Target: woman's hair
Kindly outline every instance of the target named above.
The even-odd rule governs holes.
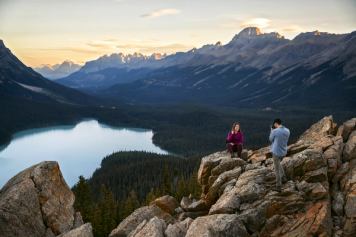
[[[230,130],[234,130],[236,125],[239,125],[239,130],[237,131],[241,132],[241,126],[239,122],[234,122],[232,126],[232,129]]]

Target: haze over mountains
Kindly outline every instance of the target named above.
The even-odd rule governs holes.
[[[73,104],[84,105],[96,103],[92,97],[70,88],[60,85],[49,80],[25,65],[14,55],[11,52],[4,44],[2,40],[0,40],[0,99],[9,98],[19,100],[24,103],[34,101],[39,102],[52,103]]]
[[[164,103],[187,102],[234,106],[272,106],[289,105],[318,107],[329,106],[335,106],[352,107],[356,102],[355,94],[356,86],[356,31],[348,34],[334,34],[316,31],[298,34],[293,40],[286,39],[276,32],[268,33],[263,33],[257,27],[248,27],[233,37],[231,41],[224,45],[220,43],[205,45],[199,49],[195,48],[187,52],[179,52],[168,56],[155,54],[151,56],[145,56],[141,54],[126,55],[116,54],[101,57],[96,60],[87,62],[79,71],[57,81],[62,84],[101,96],[130,103]],[[326,104],[325,100],[332,100]]]
[[[202,46],[186,52],[178,52],[172,55],[154,54],[147,56],[137,53],[126,55],[119,53],[104,56],[86,63],[78,71],[79,66],[67,61],[52,68],[52,76],[56,73],[68,73],[72,70],[78,70],[66,77],[55,80],[65,87],[49,81],[21,62],[1,42],[0,49],[1,57],[0,62],[1,78],[0,91],[2,95],[45,101],[54,101],[62,103],[82,104],[96,99],[66,87],[70,87],[116,103],[143,104],[192,103],[211,105],[261,108],[288,106],[320,108],[339,108],[346,109],[353,108],[356,101],[356,31],[346,34],[334,34],[316,31],[298,34],[293,40],[286,39],[276,32],[266,33],[255,27],[248,27],[233,37],[231,41],[224,45],[219,42]]]
[[[60,64],[50,65],[43,65],[39,67],[34,68],[35,71],[39,73],[43,76],[49,79],[56,79],[68,76],[73,73],[77,71],[81,68],[81,65],[75,63],[69,60],[66,60]]]

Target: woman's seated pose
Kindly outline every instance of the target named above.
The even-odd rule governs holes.
[[[241,158],[241,154],[243,147],[243,143],[244,139],[242,131],[241,133],[240,124],[236,122],[232,125],[232,128],[230,132],[228,134],[226,140],[227,148],[230,153],[232,158],[234,157],[234,153],[237,152],[237,157]]]

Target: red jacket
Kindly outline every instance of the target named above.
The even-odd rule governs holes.
[[[227,143],[242,144],[243,144],[244,140],[244,137],[242,132],[233,133],[230,131],[227,136],[226,141]]]

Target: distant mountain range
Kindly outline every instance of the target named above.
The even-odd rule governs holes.
[[[45,78],[31,68],[25,65],[14,55],[11,52],[4,44],[2,40],[0,40],[0,99],[10,98],[14,98],[17,100],[22,100],[25,107],[26,103],[33,101],[47,103],[55,103],[75,105],[82,105],[95,104],[96,102],[94,98],[76,90],[64,86],[53,82]]]
[[[81,65],[75,63],[69,60],[66,60],[60,64],[50,65],[43,65],[40,67],[35,67],[34,70],[39,73],[43,76],[47,78],[52,80],[65,77],[77,71],[81,68]]]
[[[186,102],[203,103],[233,106],[272,106],[289,105],[319,107],[340,106],[349,108],[354,106],[356,102],[356,32],[345,34],[333,34],[317,31],[298,34],[293,40],[286,39],[278,33],[263,33],[257,27],[249,27],[234,36],[230,42],[224,45],[219,42],[185,52],[180,52],[170,55],[159,55],[145,56],[141,54],[126,55],[116,54],[101,57],[96,60],[88,62],[78,71],[57,81],[61,84],[93,93],[97,95],[131,103],[165,103]]]

